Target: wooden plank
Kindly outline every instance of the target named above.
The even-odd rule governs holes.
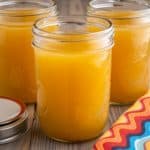
[[[63,15],[64,16],[69,14],[69,4],[68,0],[56,0],[56,1],[58,12],[59,15]]]
[[[58,11],[60,15],[80,15],[85,14],[86,8],[85,6],[89,0],[56,0]]]
[[[85,14],[85,7],[83,5],[81,0],[75,0],[73,1],[74,0],[70,1],[69,0],[70,4],[69,7],[70,5],[69,10],[69,14],[72,15],[81,15]]]
[[[129,1],[137,2],[141,4],[145,4],[150,3],[150,0],[131,0]],[[127,1],[125,0],[119,0],[122,1]]]
[[[129,106],[112,106],[110,107],[109,120],[111,126],[114,122],[115,121],[116,121],[119,116],[126,110],[127,110]]]
[[[86,14],[87,10],[88,4],[90,1],[91,0],[81,0],[82,2],[82,6],[84,9]]]
[[[31,139],[31,135],[32,131],[31,133],[32,128],[25,136],[21,137],[20,138],[20,139],[14,142],[8,144],[0,145],[0,150],[28,150],[30,149]],[[29,115],[29,126],[32,127],[33,122],[35,114],[35,106],[33,105],[29,105],[27,108]]]

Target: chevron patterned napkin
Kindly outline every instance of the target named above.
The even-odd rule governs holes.
[[[119,118],[108,131],[105,132],[101,138],[100,136],[100,138],[95,145],[94,144],[93,150],[150,150],[150,91],[149,93],[142,97],[122,115]]]

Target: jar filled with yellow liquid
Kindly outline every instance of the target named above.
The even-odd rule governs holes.
[[[110,87],[111,61],[111,49],[113,45],[113,29],[111,24],[108,20],[87,16],[77,16],[65,17],[51,17],[40,20],[33,27],[34,39],[33,43],[35,50],[36,66],[38,89],[37,108],[38,116],[41,128],[48,137],[63,141],[72,142],[87,140],[98,136],[102,131],[106,124],[108,118]]]
[[[50,15],[54,15],[56,11],[55,3],[51,1],[48,3],[35,1],[35,2],[23,0],[17,1],[10,0],[0,1],[0,96],[3,96],[22,100],[23,102],[30,103],[36,102],[36,90],[35,71],[34,58],[34,54],[32,46],[32,26],[36,19]]]
[[[114,26],[115,30],[115,45],[112,51],[112,74],[111,95],[111,102],[118,104],[129,104],[134,102],[138,98],[143,95],[148,91],[150,83],[150,25],[150,6],[131,2],[104,2],[96,0],[90,2],[89,7],[89,13],[100,17],[109,18],[112,22]]]

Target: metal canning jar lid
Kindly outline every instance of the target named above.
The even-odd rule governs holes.
[[[27,132],[28,128],[28,114],[26,110],[26,107],[24,103],[18,100],[11,99],[6,97],[0,97],[0,144],[8,143],[13,141],[17,139],[21,136],[25,134]]]

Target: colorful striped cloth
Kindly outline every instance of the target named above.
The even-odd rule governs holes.
[[[112,127],[106,132],[104,134],[97,142],[94,146],[93,149],[96,150],[150,150],[150,93],[141,98],[129,109],[118,119],[116,123],[114,123]]]

